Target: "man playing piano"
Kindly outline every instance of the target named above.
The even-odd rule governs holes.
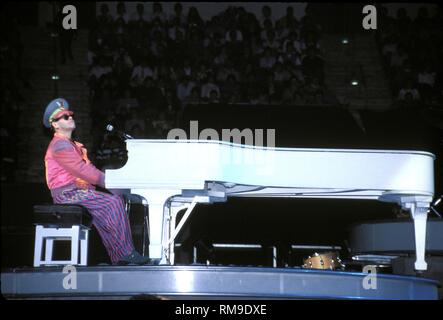
[[[125,211],[124,204],[122,197],[94,190],[96,185],[104,188],[105,174],[94,166],[88,158],[86,149],[82,144],[71,139],[72,133],[76,127],[72,112],[69,108],[68,102],[60,97],[50,102],[46,108],[43,119],[44,126],[53,130],[54,135],[47,149],[45,157],[46,181],[52,195],[54,203],[65,203],[82,205],[88,209],[93,218],[92,222],[100,236],[111,260],[112,264],[146,264],[150,262],[149,258],[141,256],[134,248],[128,217]]]

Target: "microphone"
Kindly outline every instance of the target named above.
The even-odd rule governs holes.
[[[108,132],[112,132],[117,134],[122,138],[126,140],[127,139],[134,139],[133,137],[121,131],[117,130],[110,124],[109,123],[106,127],[106,129]]]

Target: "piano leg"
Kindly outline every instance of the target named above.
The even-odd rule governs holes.
[[[427,264],[425,260],[426,229],[427,219],[427,212],[429,208],[430,203],[424,202],[411,202],[404,204],[404,208],[406,208],[410,210],[411,215],[414,220],[415,240],[416,251],[416,255],[415,270],[419,271],[423,271],[427,270]]]
[[[164,224],[165,212],[168,199],[175,195],[180,194],[181,190],[163,190],[159,189],[155,190],[135,189],[132,189],[130,193],[138,194],[147,200],[149,205],[149,258],[154,259],[161,259],[160,263],[165,263],[165,256],[163,238],[164,228],[166,227]]]

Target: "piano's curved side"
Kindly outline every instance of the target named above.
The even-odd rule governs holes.
[[[384,194],[410,194],[434,196],[434,172],[433,167],[434,155],[424,152],[388,150],[311,149],[253,147],[217,141],[151,140],[127,140],[128,161],[123,168],[106,171],[106,187],[111,188],[169,188],[185,190],[190,189],[205,189],[205,182],[218,182],[228,186],[227,195],[250,196],[289,196],[359,198],[379,198],[384,201],[389,200]]]

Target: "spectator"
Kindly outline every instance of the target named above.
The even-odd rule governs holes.
[[[220,90],[217,84],[215,83],[214,76],[212,73],[209,73],[207,77],[206,82],[202,85],[201,90],[201,98],[204,100],[208,100],[209,98],[210,92],[214,90],[217,91],[217,94],[220,95]]]
[[[183,77],[179,84],[178,82],[177,89],[177,97],[181,103],[182,102],[190,95],[192,89],[195,85],[195,84],[191,79],[189,76],[183,76]]]
[[[265,88],[264,84],[260,84],[262,85],[253,85],[250,92],[249,99],[250,103],[254,105],[264,105],[269,104],[270,100],[267,88]]]
[[[287,85],[282,94],[282,104],[289,105],[300,105],[304,103],[302,92],[302,85],[298,80],[298,79],[294,77],[292,78],[291,78]]]
[[[171,129],[173,128],[173,124],[167,116],[167,112],[163,111],[161,112],[160,112],[157,119],[152,122],[154,127],[161,127],[161,128],[164,132],[164,136],[167,136],[167,132]]]
[[[129,17],[126,11],[126,8],[124,2],[118,2],[116,7],[117,15],[116,19],[115,19],[114,23],[120,23],[122,27],[123,26],[126,26],[129,22]],[[116,29],[116,32],[120,34],[119,30]]]
[[[126,120],[124,125],[125,131],[126,132],[131,132],[129,133],[130,135],[133,129],[137,124],[143,132],[145,131],[145,127],[146,127],[145,123],[143,119],[143,114],[141,110],[135,110],[128,115],[130,115],[129,119]]]
[[[155,62],[156,61],[160,61],[164,56],[167,49],[167,44],[165,40],[164,39],[162,32],[159,30],[155,30],[152,37],[150,46],[149,48]]]
[[[183,64],[181,71],[181,76],[186,76],[192,78],[194,78],[195,74],[194,74],[195,72],[192,65],[191,66],[191,61],[189,58],[185,58]]]
[[[282,46],[283,52],[287,52],[288,50],[288,45],[291,44],[295,51],[299,54],[301,54],[302,48],[302,46],[299,40],[298,39],[298,33],[295,31],[291,31],[293,32],[290,32],[287,38],[283,40]]]
[[[273,81],[279,83],[285,82],[289,80],[291,77],[291,75],[288,70],[284,68],[282,63],[278,62],[277,62],[274,67],[273,77]]]
[[[176,72],[173,67],[165,63],[160,63],[157,69],[157,77],[160,81],[160,79],[169,85],[172,81],[176,81],[177,77]]]
[[[92,87],[95,87],[97,83],[98,83],[103,80],[104,76],[109,74],[112,73],[112,68],[106,63],[105,58],[101,57],[100,56],[98,65],[93,66],[89,74],[90,78],[89,77],[89,81],[92,85]]]
[[[132,96],[131,91],[132,90],[126,89],[124,92],[124,96],[120,99],[117,102],[117,112],[120,113],[122,109],[126,109],[127,112],[130,113],[139,108],[139,103],[137,99]]]
[[[271,49],[272,48],[266,47],[264,51],[264,55],[260,59],[259,65],[261,69],[262,68],[268,70],[272,69],[275,64],[277,61],[277,60]]]
[[[131,77],[131,85],[134,87],[141,85],[144,80],[148,77],[155,79],[157,78],[157,73],[155,67],[150,66],[146,58],[141,60],[141,64],[138,65],[133,69]]]
[[[178,66],[183,64],[184,62],[184,58],[183,53],[186,52],[187,48],[187,44],[184,37],[184,33],[180,29],[176,29],[175,33],[175,37],[176,38],[171,41],[169,41],[167,49],[165,51],[169,61],[171,61],[171,66],[177,67]]]
[[[323,84],[324,76],[324,63],[322,59],[315,54],[315,48],[311,47],[307,49],[307,56],[303,58],[302,63],[302,67],[303,73],[306,77],[317,78],[318,78],[321,84]]]
[[[198,83],[202,84],[205,80],[206,82],[207,76],[212,72],[212,68],[211,70],[203,61],[198,64],[198,68],[196,72],[195,73],[195,79]]]
[[[308,78],[304,87],[304,97],[305,103],[309,104],[313,104],[317,105],[322,104],[323,100],[323,91],[318,78]]]
[[[218,70],[217,74],[216,75],[216,80],[218,83],[222,83],[226,81],[228,76],[231,74],[235,77],[237,81],[240,81],[240,74],[232,61],[233,60],[227,60],[224,66],[221,66]]]
[[[219,97],[220,98],[219,92],[215,90],[211,90],[209,97],[208,103],[212,104],[216,104],[220,103]]]
[[[301,41],[300,46],[301,52],[306,52],[308,48],[313,48],[315,49],[315,53],[320,56],[321,54],[320,45],[313,33],[308,33],[305,38]]]
[[[392,82],[392,87],[395,93],[396,94],[397,94],[399,89],[404,85],[404,83],[409,81],[412,82],[417,81],[417,75],[411,64],[410,60],[406,60],[402,66],[396,70],[394,69],[390,69],[390,74]]]
[[[187,20],[188,31],[189,30],[194,28],[200,31],[203,27],[204,26],[204,22],[199,13],[197,9],[198,8],[192,7],[189,10]]]
[[[122,48],[115,52],[114,57],[113,71],[118,80],[118,87],[123,88],[128,87],[128,83],[130,79],[132,72],[133,67],[133,63],[131,58],[126,50]]]
[[[418,11],[417,16],[413,23],[413,29],[418,31],[421,30],[426,30],[424,31],[430,30],[433,28],[432,21],[430,17],[429,18],[429,13],[427,7],[422,6],[424,7],[420,7]]]
[[[243,36],[242,31],[236,28],[232,27],[228,29],[228,30],[226,33],[226,42],[231,43],[243,42]]]
[[[136,12],[131,15],[131,19],[130,19],[132,23],[139,24],[139,26],[143,27],[145,24],[145,23],[149,21],[148,17],[147,17],[145,12],[143,3],[138,3],[136,7]]]
[[[152,114],[164,109],[165,105],[165,97],[162,91],[158,86],[156,82],[153,78],[148,76],[144,81],[143,86],[139,90],[139,94],[138,94],[141,107],[147,114]]]
[[[236,56],[240,55],[243,48],[243,35],[241,31],[237,28],[229,28],[227,32],[226,33],[226,43],[229,55],[232,57],[236,57]]]
[[[399,100],[399,105],[402,107],[410,108],[413,107],[417,107],[419,104],[419,99],[415,98],[414,99],[414,94],[411,92],[406,92],[403,98],[404,99]]]
[[[89,66],[91,66],[96,62],[98,55],[99,55],[103,52],[106,45],[105,38],[104,34],[99,30],[92,30],[89,35],[88,42],[88,62]]]
[[[397,46],[396,39],[395,35],[389,35],[383,40],[381,52],[383,56],[384,60],[385,67],[390,66],[391,58],[393,54],[397,51]]]
[[[162,24],[166,22],[166,15],[163,11],[163,9],[161,3],[157,2],[156,1],[153,5],[153,10],[152,14],[150,18],[150,21],[154,21],[158,19],[160,20]]]
[[[289,36],[290,30],[294,29],[293,27],[289,28],[284,27],[283,23],[279,21],[279,22],[276,23],[275,34],[277,40],[281,42]]]
[[[199,87],[195,86],[194,86],[191,91],[190,95],[183,100],[182,107],[183,109],[187,107],[185,106],[192,105],[196,105],[201,103],[202,101],[200,91],[201,91]]]
[[[401,67],[408,58],[408,54],[405,51],[403,46],[398,46],[396,50],[392,53],[390,64],[391,68],[397,69]]]
[[[167,116],[171,118],[175,118],[176,123],[178,123],[177,115],[178,116],[179,116],[181,111],[181,107],[179,102],[175,94],[172,90],[167,90],[165,93],[165,103],[167,111]],[[199,92],[198,88],[197,87],[197,92]]]
[[[175,3],[174,7],[174,11],[169,18],[169,22],[172,23],[178,27],[184,27],[186,24],[186,18],[184,14],[183,13],[183,8],[181,4],[182,3]]]
[[[181,40],[184,39],[185,31],[185,30],[180,22],[179,18],[174,18],[171,22],[170,26],[168,29],[168,33],[169,39],[174,40],[174,41],[178,38],[177,33],[181,32]]]
[[[234,75],[230,74],[228,76],[226,81],[222,87],[221,94],[221,100],[227,103],[236,103],[241,102],[241,95],[239,83],[237,81]]]
[[[208,33],[206,36],[203,41],[203,44],[205,48],[209,53],[211,57],[213,57],[217,55],[224,46],[225,45],[225,41],[222,36],[222,31],[214,31],[216,32]]]
[[[287,28],[291,27],[291,29],[297,29],[299,25],[299,22],[294,15],[294,11],[293,7],[290,6],[286,8],[286,14],[278,21],[281,25],[283,28]]]
[[[405,101],[409,98],[411,98],[411,100],[420,100],[420,96],[419,92],[416,87],[415,89],[413,86],[413,83],[410,81],[408,81],[403,88],[401,88],[398,94],[398,101]],[[412,95],[410,97],[408,96],[407,98],[407,94],[408,94]]]
[[[271,21],[272,26],[275,26],[275,21],[273,17],[272,16],[272,12],[271,8],[267,5],[264,5],[262,8],[262,14],[260,18],[260,22],[261,26],[265,27],[264,24],[264,23],[267,19],[270,23]]]
[[[187,49],[186,54],[189,58],[190,57],[194,56],[195,52],[199,52],[203,55],[204,54],[204,50],[203,41],[201,34],[197,29],[193,28],[189,31],[188,30]]]
[[[275,50],[279,49],[280,45],[280,43],[276,37],[276,34],[274,30],[268,30],[267,29],[265,38],[263,42],[263,47],[266,48],[272,48],[270,49]]]
[[[244,18],[241,23],[241,26],[244,37],[248,42],[251,42],[260,32],[260,24],[257,20],[254,14],[250,13],[246,13]]]
[[[98,29],[105,30],[103,29],[110,30],[111,26],[113,22],[113,18],[112,17],[109,13],[109,8],[107,4],[105,3],[104,3],[100,5],[100,13],[97,17],[97,25]]]
[[[279,56],[277,60],[281,63],[284,64],[289,64],[293,66],[301,66],[301,58],[299,54],[293,45],[293,42],[288,42],[286,46],[286,50],[282,53]]]
[[[268,19],[264,21],[264,26],[260,33],[260,37],[262,41],[266,40],[268,31],[275,31],[274,28],[273,24],[272,24],[271,20]]]
[[[216,66],[221,66],[225,64],[227,60],[227,50],[225,46],[223,46],[218,50],[218,54],[215,57],[213,61]]]
[[[101,95],[97,95],[93,105],[92,112],[93,121],[95,121],[95,119],[99,120],[102,118],[104,118],[108,111],[112,113],[116,111],[116,103],[111,89],[107,87],[106,87],[102,90]],[[99,124],[102,126],[104,123]]]
[[[309,13],[306,13],[302,20],[300,32],[301,38],[302,40],[306,40],[309,37],[313,37],[311,38],[318,42],[320,35],[321,31],[321,27],[317,24]]]
[[[418,74],[418,87],[420,94],[423,99],[424,102],[428,103],[431,101],[433,94],[435,85],[436,73],[436,72],[432,70],[430,65],[428,62]]]

